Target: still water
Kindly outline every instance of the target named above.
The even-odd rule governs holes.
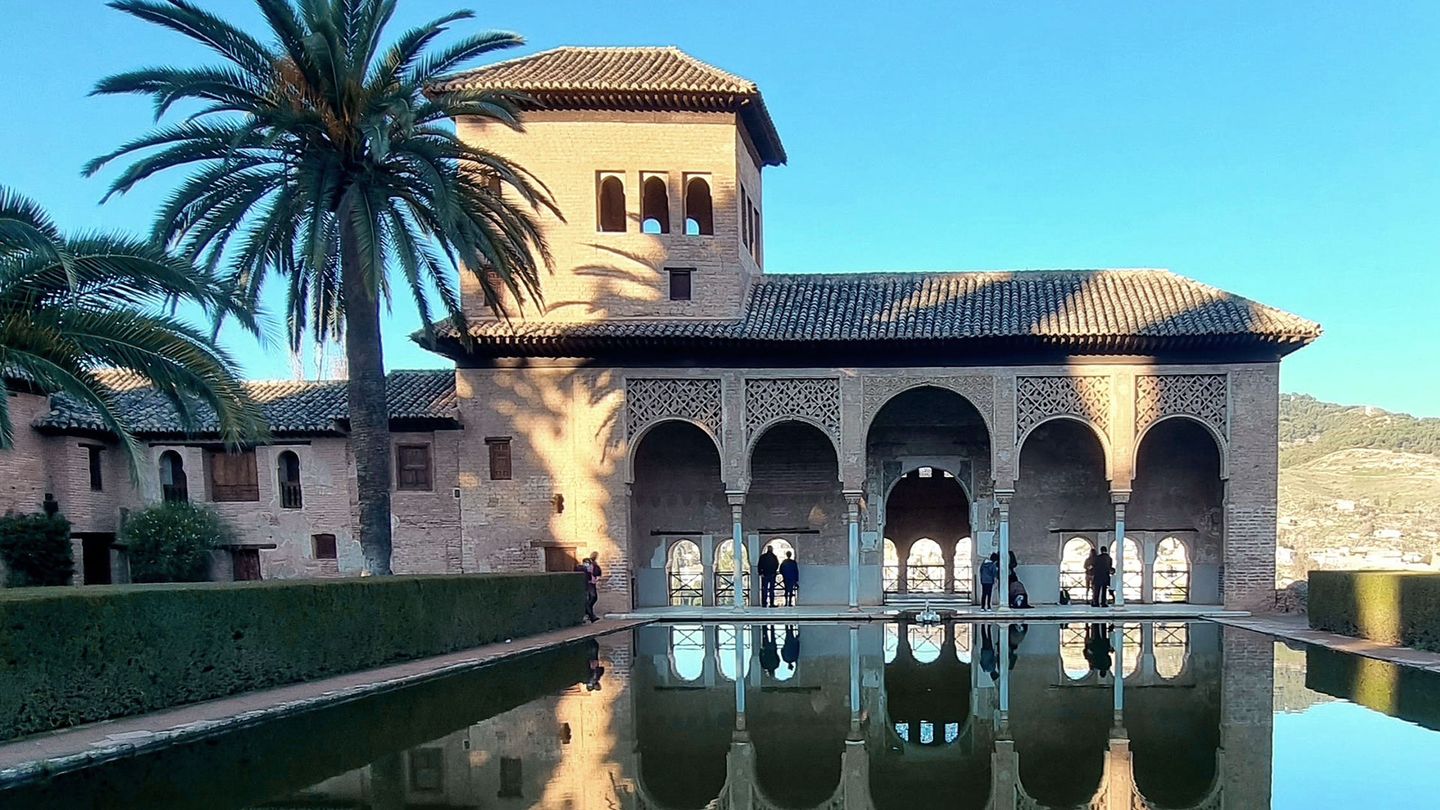
[[[0,794],[5,809],[82,807],[311,808],[826,808],[1216,808],[1433,807],[1440,789],[1440,676],[1313,648],[1293,649],[1258,634],[1202,623],[906,626],[900,624],[654,625],[85,771]]]

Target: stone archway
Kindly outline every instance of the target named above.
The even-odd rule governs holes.
[[[1018,573],[1034,603],[1053,603],[1059,600],[1063,546],[1074,538],[1095,538],[1114,531],[1114,515],[1106,472],[1106,454],[1100,439],[1090,425],[1073,419],[1058,418],[1036,425],[1028,434],[1019,451],[1019,473],[1010,512],[1010,549],[1018,561]]]
[[[798,604],[846,604],[849,594],[849,559],[847,509],[839,478],[838,458],[832,440],[823,430],[804,420],[774,422],[757,437],[750,452],[749,487],[745,499],[743,518],[750,561],[758,561],[764,543],[777,536],[789,538],[805,553],[796,555],[800,568]],[[757,596],[751,604],[760,604]]]
[[[1223,555],[1223,506],[1222,453],[1210,428],[1186,416],[1162,420],[1146,431],[1136,452],[1137,464],[1127,516],[1127,534],[1144,538],[1142,552],[1146,560],[1144,587],[1148,600],[1152,600],[1157,581],[1155,565],[1162,543],[1171,538],[1182,546],[1185,565],[1183,601],[1202,604],[1221,603],[1219,570]],[[1169,590],[1176,581],[1173,547],[1168,550],[1166,576],[1158,581],[1162,590]],[[1177,601],[1171,594],[1165,600]]]
[[[659,606],[671,603],[670,553],[675,544],[682,540],[696,544],[705,574],[710,570],[710,550],[717,535],[722,538],[730,536],[730,512],[721,475],[721,459],[713,439],[705,430],[688,421],[668,420],[655,425],[645,431],[633,453],[634,482],[630,494],[630,551],[634,582],[634,599],[637,607]]]

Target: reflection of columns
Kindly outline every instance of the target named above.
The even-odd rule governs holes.
[[[704,658],[702,666],[702,681],[706,687],[713,687],[716,682],[716,659],[718,651],[718,625],[703,625],[701,630],[702,634]]]
[[[745,698],[746,683],[745,654],[746,648],[745,639],[746,627],[739,625],[734,625],[735,650],[734,654],[735,660],[734,680],[735,692],[736,730],[741,731],[746,729],[745,714],[746,709]]]
[[[1000,572],[998,585],[999,595],[999,607],[1003,610],[1008,609],[1010,604],[1008,583],[1010,572],[1010,502],[1013,495],[1013,491],[996,490],[996,496],[999,512],[999,540]]]
[[[1129,492],[1112,492],[1111,497],[1114,505],[1115,535],[1113,542],[1113,557],[1115,565],[1114,583],[1115,597],[1115,603],[1116,607],[1124,605],[1125,559],[1125,531],[1126,507],[1129,497]]]
[[[1147,622],[1141,625],[1141,645],[1138,672],[1142,678],[1148,677],[1153,678],[1156,673],[1154,626],[1153,622]]]
[[[849,558],[849,580],[848,605],[853,610],[858,610],[859,600],[860,568],[859,560],[860,552],[860,504],[863,493],[859,491],[846,491],[844,495],[847,505],[848,550]]]
[[[742,514],[745,497],[745,492],[726,492],[732,515],[733,582],[734,606],[737,610],[745,606],[743,582],[744,543]]]
[[[1114,702],[1113,706],[1114,718],[1114,726],[1118,728],[1123,727],[1123,711],[1124,707],[1123,692],[1123,684],[1125,667],[1124,662],[1124,637],[1123,628],[1118,624],[1113,624],[1111,628],[1111,641],[1114,652]]]
[[[1112,728],[1107,753],[1106,782],[1101,789],[1106,798],[1105,806],[1109,808],[1127,808],[1135,806],[1134,798],[1135,794],[1133,767],[1133,759],[1128,738],[1123,728]]]
[[[859,739],[858,735],[861,716],[861,681],[859,647],[859,627],[852,625],[849,629],[849,702],[851,739]]]
[[[1000,712],[1000,723],[1002,730],[1008,729],[1008,713],[1010,705],[1010,635],[1008,626],[996,625],[999,636],[999,651],[1000,681],[999,690]]]

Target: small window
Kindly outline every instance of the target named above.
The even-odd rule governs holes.
[[[742,185],[741,190],[740,211],[742,244],[748,249],[751,243],[750,226],[751,221],[749,216],[750,204],[748,193]]]
[[[188,501],[188,485],[182,457],[176,452],[172,450],[163,452],[159,460],[159,471],[162,493],[162,499],[166,502],[177,502],[182,503]]]
[[[85,445],[88,455],[89,486],[92,491],[103,491],[103,448],[95,445]]]
[[[598,227],[601,232],[626,232],[625,193],[623,181],[620,176],[612,174],[601,174],[598,180]]]
[[[522,797],[523,778],[522,773],[522,762],[520,758],[512,757],[502,757],[500,761],[500,785],[497,796],[501,798],[517,798]]]
[[[300,472],[300,464],[297,454],[292,451],[285,451],[279,454],[277,462],[277,474],[279,485],[281,507],[287,509],[300,509],[303,505],[303,499]]]
[[[431,454],[430,444],[403,444],[396,447],[397,469],[397,489],[408,491],[429,491],[433,489]]]
[[[511,439],[507,437],[492,437],[485,440],[488,447],[490,474],[490,480],[512,480],[512,458]]]
[[[669,299],[673,301],[688,301],[692,299],[692,271],[688,269],[670,269],[669,274]]]
[[[415,748],[409,752],[409,776],[410,788],[415,791],[426,792],[437,792],[444,789],[444,749],[432,747]]]
[[[258,481],[255,452],[251,450],[236,452],[217,450],[206,453],[209,476],[211,500],[217,502],[250,502],[259,500]]]
[[[312,534],[313,557],[318,560],[336,560],[338,556],[336,538],[333,533]]]
[[[703,177],[696,176],[687,179],[685,195],[685,234],[690,235],[713,235],[714,231],[712,196],[709,182]]]
[[[670,230],[668,191],[665,178],[661,175],[650,175],[644,179],[642,187],[642,232],[652,234],[668,234]]]

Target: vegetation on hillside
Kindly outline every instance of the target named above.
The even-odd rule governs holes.
[[[1440,455],[1440,418],[1419,418],[1404,414],[1391,413],[1369,406],[1348,406],[1320,401],[1309,395],[1285,394],[1281,397],[1279,412],[1280,463],[1282,467],[1293,467],[1338,451],[1352,449],[1373,449],[1412,453]]]

